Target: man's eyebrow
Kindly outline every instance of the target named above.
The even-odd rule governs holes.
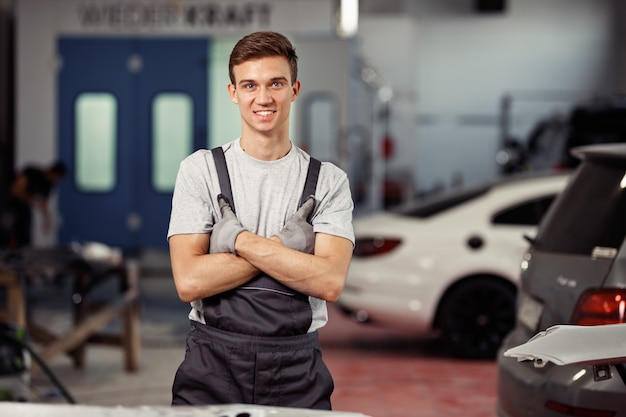
[[[253,84],[257,83],[257,81],[252,79],[246,79],[239,81],[238,84],[241,85]],[[274,77],[270,79],[270,82],[282,81],[283,82],[288,82],[288,78],[283,76],[278,76],[280,77]]]

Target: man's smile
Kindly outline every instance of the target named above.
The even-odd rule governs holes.
[[[259,111],[254,111],[255,114],[262,117],[266,117],[271,115],[275,113],[277,111],[273,110],[261,110]]]

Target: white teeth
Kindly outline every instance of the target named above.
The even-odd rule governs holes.
[[[274,112],[272,111],[257,111],[259,112],[255,112],[259,115],[264,116],[268,116],[272,114]]]

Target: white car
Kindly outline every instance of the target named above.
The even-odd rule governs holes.
[[[342,311],[359,321],[420,335],[441,335],[453,355],[471,358],[494,358],[505,336],[515,324],[515,304],[521,259],[537,229],[537,225],[554,198],[567,184],[569,172],[510,177],[482,186],[451,193],[447,195],[398,207],[389,211],[355,218],[354,223],[356,242],[347,282],[337,303]]]

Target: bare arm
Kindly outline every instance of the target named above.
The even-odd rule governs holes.
[[[208,254],[210,239],[210,234],[181,234],[171,236],[169,240],[171,264],[175,285],[180,299],[185,302],[189,302],[211,296],[234,288],[246,282],[260,271],[242,258],[234,254],[224,253]]]
[[[352,243],[347,239],[323,233],[317,233],[315,237],[315,251],[313,255],[301,252],[287,247],[278,241],[261,237],[249,232],[242,232],[236,239],[235,248],[239,256],[285,285],[302,293],[332,302],[337,300],[344,286],[348,271],[353,249]]]

